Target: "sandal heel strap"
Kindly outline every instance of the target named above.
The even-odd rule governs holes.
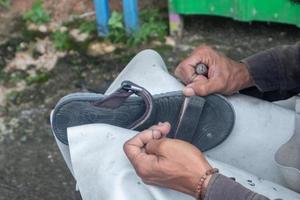
[[[121,87],[111,94],[105,98],[101,100],[94,102],[93,105],[98,107],[114,109],[120,107],[131,95],[135,94],[140,97],[141,97],[145,104],[146,108],[146,109],[143,115],[128,127],[127,128],[131,129],[135,129],[144,123],[150,116],[153,110],[153,98],[149,91],[148,91],[144,88],[130,81],[124,81],[121,83]]]

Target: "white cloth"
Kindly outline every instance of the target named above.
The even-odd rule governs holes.
[[[296,100],[295,103],[296,116],[295,121],[296,125],[295,126],[294,134],[287,143],[283,144],[276,153],[275,156],[275,160],[285,179],[289,187],[294,190],[298,192],[300,192],[300,97],[295,97]]]
[[[227,99],[235,109],[236,121],[232,133],[223,143],[206,153],[212,165],[219,168],[224,175],[232,176],[236,178],[238,182],[251,189],[272,198],[293,199],[299,199],[300,195],[284,187],[285,183],[274,160],[274,156],[278,148],[289,140],[293,135],[295,112],[261,100],[241,95],[235,95]],[[137,132],[103,124],[92,124],[68,129],[69,148],[65,145],[57,141],[64,157],[77,182],[84,200],[103,199],[159,199],[163,200],[172,199],[192,199],[189,196],[173,191],[152,186],[145,186],[136,175],[124,154],[122,148],[123,143]],[[157,94],[172,91],[181,90],[184,86],[167,72],[164,62],[158,54],[151,50],[145,50],[140,53],[131,61],[107,90],[106,94],[109,94],[119,87],[122,80],[129,80],[143,86],[152,94]],[[262,179],[270,180],[264,182]]]

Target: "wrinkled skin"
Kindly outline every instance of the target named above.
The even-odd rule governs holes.
[[[190,96],[197,95],[202,96],[206,96],[213,93],[218,93],[226,95],[230,95],[240,90],[251,86],[254,84],[246,65],[243,63],[235,61],[227,57],[207,46],[200,46],[194,50],[190,56],[181,62],[178,66],[175,71],[175,75],[179,78],[186,84],[187,84],[184,90],[185,95]],[[200,63],[202,63],[208,66],[208,76],[198,75],[194,78],[195,70],[195,66]]]
[[[147,184],[155,185],[169,188],[195,196],[195,190],[200,178],[207,170],[212,168],[207,161],[204,156],[196,147],[186,142],[175,139],[169,139],[165,137],[170,130],[170,123],[160,123],[159,125],[153,126],[149,129],[143,131],[128,141],[124,145],[124,150],[128,158],[134,167],[137,173],[142,179]],[[209,177],[205,183],[205,188],[209,180]]]

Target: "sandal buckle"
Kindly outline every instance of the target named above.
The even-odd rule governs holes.
[[[121,86],[123,87],[121,88],[127,91],[135,93],[135,94],[139,92],[143,91],[143,88],[140,87],[136,85],[129,81],[126,81],[122,82]]]

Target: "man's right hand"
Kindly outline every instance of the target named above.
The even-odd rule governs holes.
[[[226,95],[230,95],[240,90],[254,85],[254,81],[252,79],[247,67],[244,63],[237,62],[221,54],[214,50],[210,47],[204,45],[195,49],[190,56],[181,62],[178,66],[175,71],[175,75],[187,84],[184,90],[184,94],[187,96],[199,95],[200,96],[206,96],[213,93],[218,93]],[[195,66],[200,63],[204,64],[208,66],[208,76],[198,75],[195,78]]]

